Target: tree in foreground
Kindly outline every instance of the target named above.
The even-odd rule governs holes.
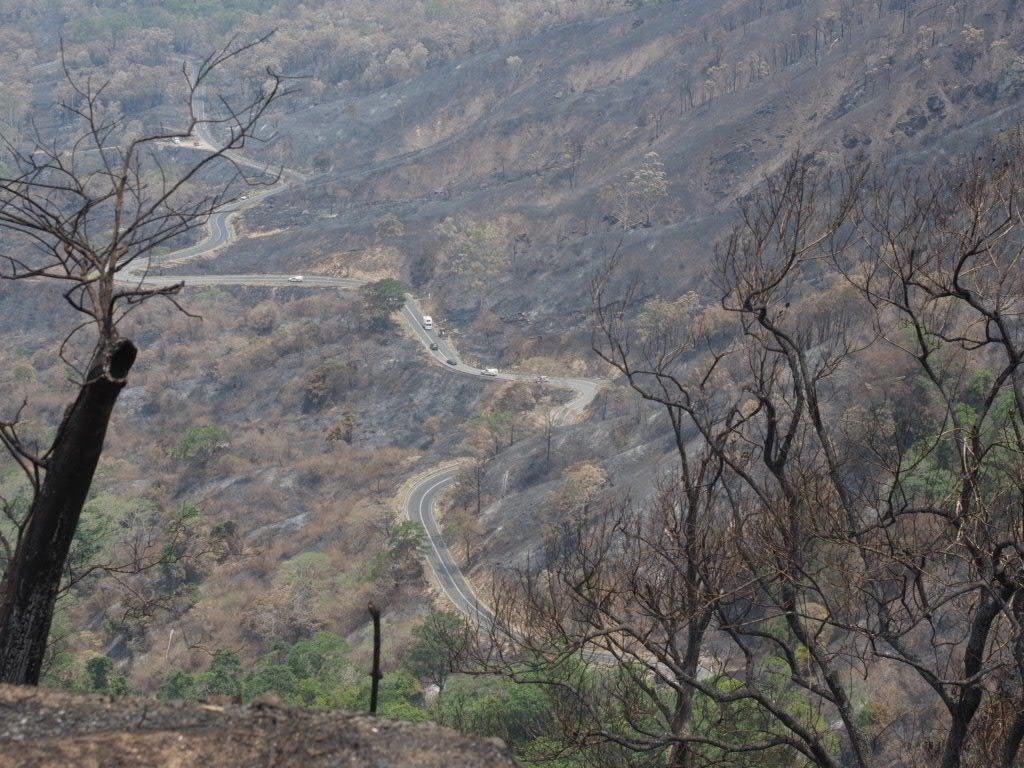
[[[66,148],[38,137],[28,146],[8,144],[7,174],[0,178],[0,228],[5,243],[0,258],[0,281],[34,280],[58,282],[64,299],[82,318],[60,347],[77,390],[48,446],[40,448],[25,438],[19,424],[24,404],[0,422],[0,444],[23,471],[31,491],[27,506],[0,499],[6,522],[0,531],[0,545],[6,567],[0,591],[0,682],[37,684],[54,608],[74,533],[103,448],[111,413],[136,359],[136,345],[119,332],[125,316],[154,297],[175,301],[181,285],[148,286],[138,276],[146,272],[156,251],[201,225],[233,199],[240,184],[268,184],[266,174],[247,178],[230,154],[246,145],[268,108],[286,92],[282,77],[268,70],[263,87],[255,95],[239,100],[221,99],[208,116],[200,101],[215,75],[227,62],[267,40],[263,38],[243,45],[227,44],[194,67],[183,67],[188,97],[185,126],[139,135],[108,115],[105,86],[79,80],[65,67],[72,98],[64,107],[79,130]],[[214,145],[184,168],[168,168],[160,161],[160,144],[197,137],[200,133]],[[72,350],[88,349],[78,363]]]
[[[857,167],[831,173],[810,157],[794,157],[741,205],[738,225],[716,250],[713,276],[720,304],[642,329],[629,319],[636,301],[606,274],[595,286],[596,350],[642,397],[663,407],[675,438],[678,462],[660,489],[644,500],[610,499],[568,527],[558,551],[539,567],[516,571],[495,586],[497,622],[466,668],[550,687],[565,749],[588,752],[601,765],[878,767],[891,765],[1016,766],[1024,728],[1024,437],[1024,329],[1019,318],[1024,286],[1024,158],[1020,136],[1012,134],[941,170],[898,172]]]

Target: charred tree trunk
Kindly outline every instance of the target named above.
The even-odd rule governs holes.
[[[1012,652],[1016,665],[1018,690],[1016,695],[1018,707],[1006,735],[1002,752],[1001,768],[1012,768],[1017,762],[1017,757],[1024,735],[1024,633],[1018,633],[1013,643]],[[1015,621],[1019,627],[1024,620],[1024,593],[1016,592],[1010,606]]]
[[[1014,587],[1005,585],[999,593],[986,595],[972,621],[971,630],[964,652],[963,678],[972,682],[962,686],[956,705],[951,710],[951,726],[945,742],[941,764],[943,768],[960,768],[972,721],[982,702],[984,691],[980,673],[985,662],[984,654],[993,625],[1003,608],[1013,597]]]
[[[31,507],[24,535],[19,542],[0,586],[0,682],[33,685],[38,683],[55,603],[69,550],[103,447],[112,410],[136,357],[136,348],[130,341],[120,340],[111,345],[109,353],[100,353],[76,399],[65,414],[45,468],[45,476]]]
[[[673,734],[680,737],[684,736],[691,726],[693,718],[693,709],[695,690],[689,686],[684,686],[676,695],[676,701],[671,726]],[[691,744],[684,742],[679,742],[673,746],[670,752],[668,762],[668,768],[692,768],[694,755]],[[688,662],[686,671],[688,675],[695,677],[697,672],[697,664]]]

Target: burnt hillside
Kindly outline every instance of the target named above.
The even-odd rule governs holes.
[[[715,237],[722,233],[730,206],[799,147],[835,164],[865,154],[892,162],[916,163],[968,148],[981,136],[1015,123],[1024,76],[1021,33],[1012,3],[838,3],[811,0],[787,4],[674,2],[556,27],[431,68],[415,77],[374,93],[300,100],[276,119],[264,157],[317,171],[312,184],[274,202],[266,215],[289,231],[262,238],[217,264],[224,271],[257,264],[309,268],[326,262],[349,269],[389,270],[438,301],[438,314],[450,313],[489,358],[508,365],[554,347],[576,352],[588,302],[586,282],[602,256],[618,249],[658,295],[672,297],[698,285]],[[643,212],[622,213],[623,188],[654,152],[667,186]],[[535,315],[534,326],[502,332],[498,317]],[[461,263],[457,252],[475,238],[479,246],[472,269]]]

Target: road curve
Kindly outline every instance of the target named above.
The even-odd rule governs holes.
[[[444,596],[456,609],[470,620],[482,627],[490,627],[496,618],[489,607],[478,598],[472,586],[465,578],[461,570],[450,554],[434,512],[436,499],[453,484],[461,470],[460,466],[447,466],[422,475],[410,489],[405,502],[408,519],[423,526],[426,536],[428,548],[425,558],[427,564]]]
[[[194,275],[171,275],[154,273],[152,269],[179,266],[199,257],[211,254],[239,238],[233,222],[241,212],[257,205],[270,196],[280,194],[295,184],[307,180],[302,173],[282,170],[274,185],[262,188],[224,206],[208,218],[205,236],[196,244],[165,255],[146,264],[132,263],[118,275],[118,282],[141,286],[159,287],[180,284],[191,287],[228,286],[283,287],[307,289],[357,290],[368,282],[360,279],[308,275],[297,282],[292,275],[270,274]],[[408,519],[421,524],[426,532],[428,547],[425,560],[442,592],[455,608],[472,621],[487,625],[494,622],[494,614],[477,596],[448,550],[435,515],[435,504],[438,496],[455,481],[460,468],[447,466],[421,476],[409,491],[405,509]],[[401,319],[423,346],[431,362],[457,374],[498,381],[537,381],[538,375],[504,371],[490,372],[463,363],[450,337],[439,337],[437,329],[426,330],[421,322],[422,312],[416,299],[410,296],[400,314]],[[605,382],[599,380],[560,376],[542,377],[545,385],[572,391],[572,399],[552,411],[555,423],[562,426],[580,419]],[[199,129],[197,150],[211,151],[215,143],[204,126]],[[231,151],[229,160],[263,172],[265,167]]]

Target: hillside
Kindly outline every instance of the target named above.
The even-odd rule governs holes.
[[[797,149],[817,153],[822,163],[838,165],[863,157],[913,167],[959,153],[1019,120],[1024,71],[1021,31],[1011,4],[907,3],[843,8],[821,1],[772,10],[758,4],[678,2],[556,27],[435,68],[376,93],[328,98],[278,118],[265,157],[290,164],[316,157],[320,171],[308,188],[273,202],[254,231],[281,222],[287,230],[229,250],[206,268],[227,273],[271,264],[275,269],[393,275],[407,281],[461,337],[462,347],[482,363],[533,369],[551,359],[564,369],[604,373],[589,350],[589,283],[606,259],[616,253],[626,275],[638,281],[637,306],[654,297],[672,300],[695,289],[705,304],[714,304],[704,276],[716,241],[732,224],[732,206]],[[534,438],[493,462],[488,472],[495,505],[486,512],[488,564],[521,560],[541,542],[534,536],[547,494],[561,482],[561,472],[537,461],[543,442]],[[606,424],[589,423],[562,437],[562,469],[585,463],[605,464],[608,477],[630,477],[659,447],[645,436],[659,431],[638,415],[617,420],[611,440]],[[653,151],[665,184],[653,192],[650,221],[620,221],[624,188]],[[615,390],[618,412],[634,411]]]
[[[501,577],[519,567],[540,573],[562,560],[586,514],[622,499],[646,503],[678,469],[677,447],[665,410],[645,400],[593,352],[593,282],[612,258],[618,263],[611,292],[635,286],[620,315],[641,325],[715,314],[721,294],[709,273],[715,249],[737,221],[737,208],[795,155],[832,170],[865,160],[885,169],[942,168],[1024,117],[1024,26],[1016,0],[557,2],[269,2],[0,4],[12,69],[0,87],[0,133],[26,141],[32,117],[62,141],[71,127],[51,104],[69,93],[49,52],[63,34],[70,72],[114,77],[121,136],[179,119],[181,86],[170,74],[217,43],[279,28],[269,46],[251,52],[210,91],[259,93],[262,63],[296,76],[296,92],[272,108],[245,158],[290,170],[265,195],[242,202],[226,243],[180,257],[203,233],[176,238],[160,249],[154,273],[191,279],[182,300],[194,319],[165,304],[149,306],[123,323],[142,353],[117,406],[103,459],[84,512],[55,623],[46,680],[52,687],[197,700],[222,695],[248,700],[271,691],[290,704],[357,710],[365,705],[370,651],[367,602],[385,611],[385,715],[504,737],[532,765],[551,755],[561,700],[493,678],[454,677],[436,707],[426,703],[428,687],[445,685],[431,628],[438,614],[503,598]],[[27,400],[22,429],[39,445],[50,437],[72,392],[59,346],[74,318],[63,297],[40,282],[0,283],[1,418]],[[899,365],[881,354],[836,387],[865,408],[878,404],[864,393]],[[401,280],[418,302],[408,312],[382,311],[358,284],[390,278]],[[0,496],[21,510],[28,490],[16,465],[0,459]],[[412,499],[438,513],[439,542],[415,522]],[[809,318],[847,297],[823,290],[805,298]],[[172,169],[185,166],[200,150],[168,145],[160,154]],[[226,166],[194,182],[200,192],[226,177]],[[420,313],[430,313],[445,336],[421,332]],[[897,684],[923,697],[928,691],[900,676]],[[347,288],[315,278],[357,279]]]
[[[840,163],[864,153],[914,163],[957,151],[1017,119],[1021,84],[1020,33],[1006,4],[888,4],[844,10],[822,1],[757,13],[763,4],[676,2],[551,29],[426,71],[410,80],[370,94],[329,98],[278,119],[264,157],[295,166],[316,160],[321,171],[309,188],[278,202],[267,214],[288,232],[267,236],[218,261],[216,269],[227,271],[260,264],[309,269],[339,263],[352,270],[389,270],[432,299],[470,337],[473,350],[505,365],[557,350],[575,357],[584,349],[589,280],[603,256],[620,249],[629,268],[669,299],[698,286],[714,240],[729,223],[729,207],[797,148],[819,153],[823,162]],[[629,201],[638,210],[650,204],[651,214],[622,224],[622,192],[653,151],[667,184],[648,201]],[[521,311],[533,318],[526,331],[499,322]],[[468,269],[457,256],[468,248],[486,252]]]

